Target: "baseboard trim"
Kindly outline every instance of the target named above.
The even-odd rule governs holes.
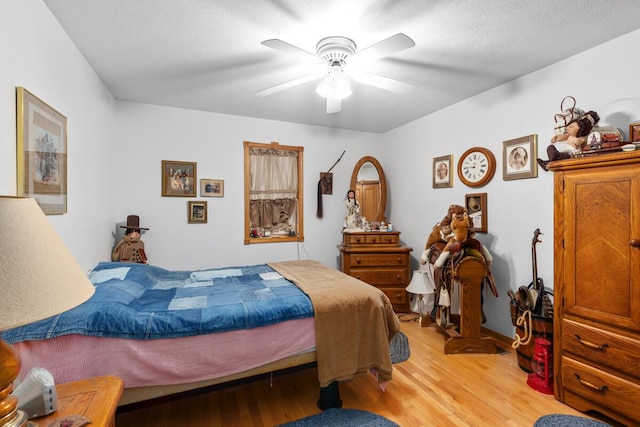
[[[490,337],[495,340],[497,344],[507,350],[513,350],[512,345],[514,340],[511,338],[497,332],[481,326],[481,334]]]

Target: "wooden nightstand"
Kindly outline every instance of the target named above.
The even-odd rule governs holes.
[[[119,377],[111,376],[105,376],[56,385],[58,401],[58,407],[57,411],[47,416],[32,419],[41,427],[45,427],[51,422],[72,415],[81,415],[91,420],[90,427],[115,427],[115,412],[124,388],[124,383]]]

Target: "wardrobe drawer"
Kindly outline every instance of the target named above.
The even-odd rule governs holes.
[[[401,266],[403,267],[408,265],[408,253],[403,252],[403,253],[392,254],[372,253],[374,254],[360,253],[353,253],[350,257],[350,267],[392,267]]]
[[[562,357],[562,364],[563,377],[562,381],[564,389],[596,404],[607,408],[633,419],[637,417],[638,403],[640,399],[640,384],[630,382],[567,357]]]
[[[395,269],[391,268],[377,269],[351,269],[349,274],[369,284],[376,285],[397,285],[406,286],[409,282],[409,273],[406,268]]]
[[[590,361],[590,363],[605,366],[625,373],[640,379],[640,365],[637,360],[640,353],[640,343],[635,340],[607,331],[565,319],[563,325],[562,347],[564,355],[573,355]]]

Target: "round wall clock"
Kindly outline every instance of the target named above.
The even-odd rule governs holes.
[[[473,147],[463,153],[459,161],[457,170],[459,179],[465,184],[470,187],[480,187],[488,183],[494,176],[496,168],[496,162],[493,153],[488,149],[480,147]]]

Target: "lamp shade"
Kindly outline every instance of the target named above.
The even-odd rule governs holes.
[[[0,202],[0,331],[19,326],[53,316],[76,306],[85,301],[93,295],[95,288],[56,232],[34,199],[2,196]]]
[[[422,295],[430,294],[435,292],[435,287],[433,281],[433,274],[429,271],[418,270],[414,270],[411,282],[409,284],[406,289],[406,291],[413,294]]]
[[[352,92],[350,86],[349,78],[344,71],[342,64],[340,62],[336,61],[330,68],[328,75],[323,79],[316,89],[317,93],[326,98],[335,99],[344,99],[351,95]]]

